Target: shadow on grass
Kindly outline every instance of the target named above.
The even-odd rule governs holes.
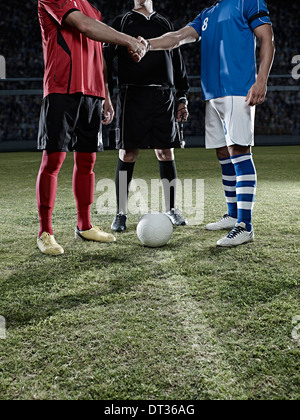
[[[102,251],[101,256],[98,252],[83,252],[79,255],[71,254],[55,258],[48,257],[38,254],[33,254],[25,261],[6,279],[1,282],[1,295],[0,312],[11,326],[22,325],[41,320],[54,315],[60,311],[70,310],[87,304],[96,305],[107,305],[122,302],[130,298],[131,291],[135,292],[138,285],[151,275],[147,269],[141,270],[132,266],[127,256],[120,253],[108,254],[107,249]]]

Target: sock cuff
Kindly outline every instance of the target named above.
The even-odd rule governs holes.
[[[132,168],[135,164],[137,162],[126,162],[122,161],[119,157],[118,161],[117,166],[123,168],[121,169],[125,169]]]
[[[159,165],[162,166],[171,166],[171,165],[173,166],[175,162],[175,159],[174,159],[170,161],[163,161],[159,160]]]
[[[218,159],[221,165],[225,165],[233,163],[231,162],[231,158],[229,157],[227,158],[220,158]]]
[[[176,167],[175,160],[171,160],[173,161],[159,161],[159,167],[161,179],[167,179],[168,181],[172,181],[172,180],[177,178],[177,172]]]
[[[248,154],[243,154],[231,156],[231,159],[232,163],[239,163],[244,161],[251,160],[252,158],[252,153],[246,153]]]

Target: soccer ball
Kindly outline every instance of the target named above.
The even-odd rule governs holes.
[[[142,244],[146,246],[154,248],[157,247],[161,247],[167,244],[171,237],[173,232],[173,227],[172,223],[167,215],[160,213],[150,213],[143,216],[139,222],[137,226],[137,235]]]

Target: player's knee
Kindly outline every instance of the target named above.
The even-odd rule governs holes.
[[[223,159],[230,158],[230,154],[228,149],[227,147],[224,147],[216,149],[216,154],[218,159]]]
[[[66,157],[66,152],[57,152],[49,153],[48,151],[44,151],[43,156],[42,162],[41,169],[44,173],[50,174],[54,174],[58,173]]]
[[[137,160],[139,152],[138,149],[133,149],[129,150],[121,149],[119,153],[119,158],[124,162],[129,163],[133,163]]]
[[[74,159],[75,165],[77,169],[78,170],[83,173],[91,173],[93,170],[96,159],[96,153],[82,153],[76,152],[74,155]]]
[[[155,152],[158,160],[161,161],[170,161],[174,160],[174,154],[173,149],[156,149]]]
[[[230,155],[233,156],[244,154],[249,154],[251,152],[251,148],[247,146],[233,145],[235,146],[230,146],[229,149]]]

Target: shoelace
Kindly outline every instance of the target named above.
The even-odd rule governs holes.
[[[92,229],[97,230],[97,231],[102,233],[103,234],[107,233],[105,232],[104,232],[102,228],[98,226],[93,226]]]
[[[230,217],[229,214],[225,214],[219,221],[220,222],[224,220],[225,220]]]
[[[171,216],[175,216],[174,217],[177,223],[181,223],[186,221],[185,220],[184,217],[183,217],[178,209],[172,209],[167,213]]]
[[[53,237],[49,234],[48,234],[43,237],[43,241],[46,246],[52,245],[56,245],[56,242]]]
[[[177,216],[182,217],[182,216],[179,210],[177,209],[172,209],[168,212],[171,214],[173,214]]]
[[[127,216],[123,213],[118,213],[116,216],[117,219],[122,219],[120,218],[125,217]]]
[[[227,236],[227,237],[231,239],[236,237],[237,236],[241,233],[246,231],[246,229],[241,226],[235,226],[232,230]]]

